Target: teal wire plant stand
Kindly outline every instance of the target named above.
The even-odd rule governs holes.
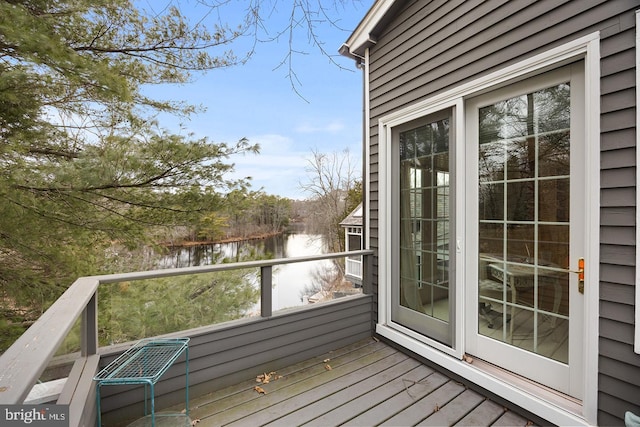
[[[174,417],[184,416],[186,425],[189,425],[189,363],[188,346],[189,338],[179,338],[177,339],[144,339],[139,341],[129,349],[102,369],[93,379],[96,383],[97,417],[97,426],[101,427],[101,390],[102,386],[127,385],[144,385],[145,396],[144,403],[145,416],[150,418],[152,427],[156,425],[155,400],[155,385],[163,375],[183,353],[185,354],[186,402],[186,410],[184,414],[170,414]],[[150,412],[148,405],[150,400]],[[163,412],[162,417],[167,416]]]

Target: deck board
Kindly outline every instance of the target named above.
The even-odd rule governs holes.
[[[330,363],[335,367],[340,363],[347,363],[360,357],[366,352],[370,353],[386,348],[383,343],[360,342],[307,360],[277,372],[284,377],[267,385],[260,385],[270,394],[277,390],[313,376],[319,375],[326,372],[323,361],[329,358],[336,361]],[[264,397],[255,392],[254,388],[257,384],[253,379],[190,400],[191,418],[203,421],[213,417],[217,414],[229,411],[238,406]],[[256,371],[256,376],[262,373]]]
[[[191,418],[199,420],[198,427],[217,426],[326,426],[423,425],[427,426],[456,425],[528,425],[525,418],[509,410],[399,351],[373,339],[370,339],[321,355],[276,372],[283,377],[264,385],[251,380],[190,400]],[[258,384],[267,394],[260,394],[254,388]]]
[[[522,424],[523,418],[517,414],[511,411],[507,411],[497,420],[492,425],[492,427],[507,427],[520,426],[524,427],[528,424]]]
[[[307,381],[303,381],[293,386],[294,390],[287,388],[278,390],[277,403],[271,405],[267,408],[259,408],[250,415],[230,424],[232,426],[261,425],[279,418],[284,414],[291,413],[319,400],[324,399],[351,384],[357,383],[378,372],[388,363],[394,363],[405,355],[398,354],[386,355],[384,350],[365,356],[360,360],[354,361],[312,378]],[[272,393],[264,396],[263,401],[275,394]],[[292,392],[297,394],[290,398]],[[384,354],[385,357],[375,360]],[[367,366],[360,367],[361,363]],[[393,360],[384,360],[389,358]]]
[[[329,421],[324,416],[327,412],[327,407],[337,408],[352,400],[354,400],[366,394],[370,391],[384,386],[399,375],[403,375],[420,365],[418,362],[410,358],[406,358],[388,368],[382,365],[379,372],[371,372],[374,374],[363,380],[347,386],[333,394],[304,407],[300,407],[297,411],[279,419],[267,426],[271,427],[276,426],[307,425],[311,426],[315,425],[326,426]],[[387,359],[380,361],[387,363]],[[335,424],[334,421],[329,424]]]
[[[391,418],[383,422],[382,425],[387,426],[412,426],[417,424],[441,409],[441,407],[463,392],[465,388],[461,384],[450,381],[446,381],[442,386],[438,387],[426,396],[405,409]]]
[[[485,400],[485,397],[469,389],[466,389],[452,400],[442,407],[436,412],[421,422],[416,425],[421,426],[446,426],[455,425],[471,411]]]
[[[409,392],[404,391],[385,401],[376,406],[369,408],[363,413],[346,423],[346,425],[355,426],[359,426],[378,425],[397,413],[397,412],[413,405],[415,401],[427,395],[448,381],[447,377],[437,372],[433,372],[430,376],[424,379],[429,381],[429,386],[424,386],[418,383],[408,388]]]
[[[380,405],[397,394],[405,391],[405,387],[403,383],[396,381],[392,381],[368,392],[333,409],[332,409],[308,423],[304,426],[317,426],[340,425],[347,424],[367,408],[376,407]],[[429,375],[433,374],[433,370],[423,365],[419,365],[405,374],[403,378],[412,381],[421,381]],[[289,416],[293,419],[294,413]]]
[[[467,426],[471,427],[476,426],[490,426],[505,413],[506,409],[495,402],[489,400],[485,400],[475,408],[461,420],[456,424],[459,426]]]

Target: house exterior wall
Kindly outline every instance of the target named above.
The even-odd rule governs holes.
[[[397,14],[376,36],[376,44],[369,50],[369,148],[370,246],[374,250],[379,248],[378,173],[378,118],[452,88],[588,34],[600,31],[600,119],[600,184],[600,286],[598,420],[599,425],[622,424],[623,411],[630,410],[640,414],[640,355],[634,353],[634,313],[636,192],[635,53],[636,34],[635,12],[640,6],[638,0],[521,1],[487,0],[407,1]],[[378,294],[377,258],[374,258],[374,298]]]

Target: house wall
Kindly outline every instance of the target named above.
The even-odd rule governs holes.
[[[640,5],[638,0],[522,1],[490,0],[408,0],[392,21],[376,37],[378,42],[370,50],[369,64],[370,106],[370,240],[372,249],[378,249],[378,170],[378,118],[466,82],[588,34],[600,31],[601,77],[601,147],[600,278],[600,312],[598,421],[600,425],[623,424],[624,410],[640,413],[640,356],[633,352],[634,326],[634,294],[635,272],[635,125],[635,11]],[[374,258],[374,296],[377,300],[377,258]]]
[[[310,307],[284,310],[264,319],[250,319],[183,332],[179,337],[190,337],[189,348],[189,392],[191,396],[200,396],[251,379],[264,372],[271,372],[372,336],[371,310],[372,300],[370,294],[340,299]],[[126,386],[104,386],[101,392],[102,401],[103,425],[111,425],[140,417],[144,412],[143,400],[144,394],[142,387],[133,388]],[[185,364],[182,356],[168,371],[156,385],[156,407],[160,409],[185,403]],[[100,368],[105,366],[126,349],[128,345],[102,349]]]

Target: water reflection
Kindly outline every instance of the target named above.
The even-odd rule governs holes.
[[[195,245],[170,248],[169,253],[157,261],[156,268],[174,268],[215,264],[225,261],[230,262],[245,261],[249,259],[265,259],[309,256],[328,253],[327,248],[321,236],[304,233],[286,233],[266,238],[226,243]],[[335,276],[335,266],[331,260],[309,262],[280,265],[273,268],[273,291],[272,298],[274,311],[306,304],[311,300],[323,297],[316,294],[321,292],[321,277]],[[256,278],[256,287],[258,282]]]
[[[155,268],[177,268],[216,264],[224,261],[231,262],[245,261],[249,259],[280,258],[287,258],[287,243],[289,237],[296,234],[281,234],[261,239],[257,239],[223,243],[197,244],[191,245],[170,247],[167,254],[159,259],[156,263]]]

